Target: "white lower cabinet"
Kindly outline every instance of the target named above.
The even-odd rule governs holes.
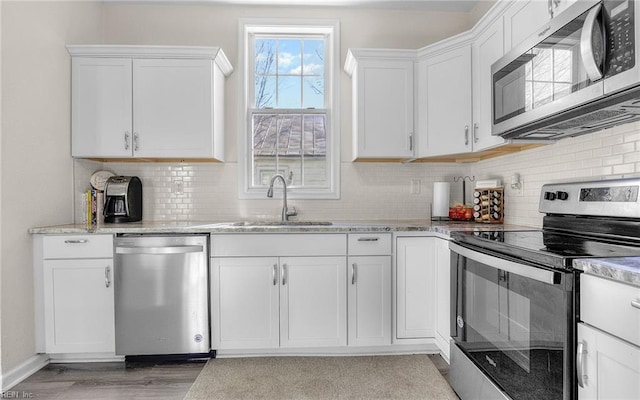
[[[280,261],[281,271],[280,294],[281,305],[280,316],[280,347],[346,346],[346,327],[346,261],[345,257],[283,257]]]
[[[346,346],[346,257],[236,257],[231,258],[212,258],[211,273],[212,342],[215,349],[243,349],[293,347]]]
[[[396,339],[412,339],[433,338],[435,333],[434,288],[435,273],[433,265],[435,246],[433,237],[398,237],[396,241]]]
[[[248,348],[274,348],[279,347],[279,313],[280,303],[279,298],[278,259],[274,257],[253,257],[249,258],[211,258],[211,301],[213,320],[211,326],[213,347],[222,349],[229,348],[239,349]]]
[[[386,345],[391,344],[391,256],[356,256],[348,258],[348,340],[349,346],[363,346]]]
[[[582,386],[578,386],[578,400],[603,400],[607,399],[626,400],[635,400],[640,399],[640,348],[609,334],[582,323],[578,327],[578,339],[579,345],[578,350],[582,352],[583,362],[578,364],[578,374],[582,373]]]
[[[74,354],[81,353],[115,353],[114,319],[113,254],[112,235],[85,235],[45,236],[37,235],[34,239],[34,248],[36,299],[36,319],[37,351],[53,354],[64,353]]]
[[[449,241],[444,239],[434,238],[435,246],[435,309],[435,334],[436,342],[446,360],[449,360],[450,346],[450,316],[451,312],[450,307],[450,258]]]
[[[45,309],[47,333],[46,338],[47,353],[115,352],[114,329],[113,263],[111,259],[87,260],[44,260]]]
[[[580,279],[580,317],[581,321],[578,325],[578,338],[576,367],[578,380],[578,400],[603,400],[608,399],[625,400],[640,399],[640,311],[637,306],[640,301],[640,287],[583,273]]]

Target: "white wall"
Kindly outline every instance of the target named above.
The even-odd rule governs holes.
[[[5,374],[34,354],[33,291],[32,253],[31,238],[27,231],[30,227],[68,222],[72,218],[73,164],[70,155],[70,60],[64,45],[70,43],[100,43],[102,36],[102,8],[99,2],[25,2],[3,1],[1,18],[2,42],[2,138],[0,161],[0,181],[2,185],[0,205],[1,237],[0,253],[1,293],[1,366]]]

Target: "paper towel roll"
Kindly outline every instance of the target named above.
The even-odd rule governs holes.
[[[434,182],[433,198],[432,217],[448,217],[449,213],[450,186],[450,182]]]

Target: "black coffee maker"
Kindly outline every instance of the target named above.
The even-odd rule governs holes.
[[[142,221],[142,185],[140,179],[135,176],[112,176],[106,181],[105,190],[105,196],[104,215],[106,223],[118,223]]]

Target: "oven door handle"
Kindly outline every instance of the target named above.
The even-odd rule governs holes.
[[[547,270],[542,268],[538,268],[500,258],[490,255],[471,250],[451,242],[449,245],[450,250],[464,257],[489,266],[498,269],[502,270],[545,283],[554,284],[554,278],[555,272]]]

